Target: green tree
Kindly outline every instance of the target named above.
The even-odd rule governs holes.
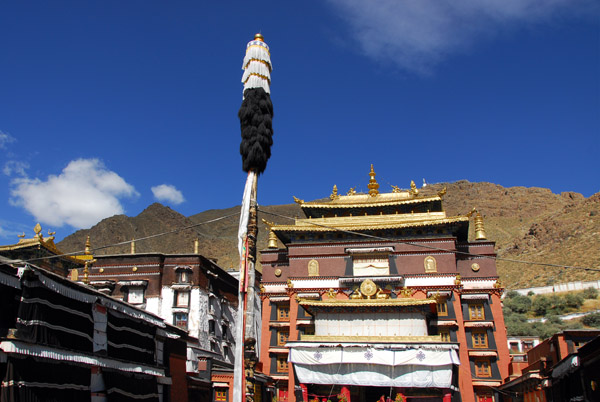
[[[584,301],[582,294],[576,293],[567,293],[564,298],[566,304],[569,308],[576,309],[577,309],[583,305]]]
[[[599,293],[597,288],[591,287],[590,288],[586,288],[582,293],[582,296],[586,299],[595,299],[597,298]]]
[[[600,313],[596,312],[587,315],[582,318],[581,322],[585,325],[589,327],[600,328]]]
[[[538,295],[538,296],[534,298],[532,305],[532,309],[535,315],[538,316],[545,316],[548,310],[551,306],[550,300],[546,296],[542,295]]]
[[[525,314],[530,311],[532,304],[530,297],[521,295],[517,295],[508,299],[505,299],[504,304],[507,307],[511,310],[517,313]]]

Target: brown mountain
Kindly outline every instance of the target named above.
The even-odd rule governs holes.
[[[465,214],[475,207],[483,214],[488,238],[497,242],[497,253],[502,258],[596,268],[600,268],[600,193],[587,198],[577,193],[554,194],[549,189],[517,187],[506,188],[490,183],[471,183],[466,180],[452,183],[441,183],[430,185],[420,190],[422,194],[434,193],[447,186],[444,204],[448,215]],[[237,236],[239,206],[226,209],[210,210],[186,217],[167,207],[154,203],[136,217],[120,215],[105,219],[90,229],[80,230],[58,243],[59,248],[67,252],[81,250],[85,243],[86,235],[90,236],[94,248],[180,229],[186,229],[162,236],[136,241],[136,252],[184,253],[193,251],[193,239],[200,238],[199,252],[208,257],[216,258],[223,268],[238,267]],[[544,285],[555,282],[600,279],[600,273],[596,271],[556,268],[498,260],[498,268],[502,281],[509,287],[524,287]],[[280,223],[288,223],[295,217],[303,215],[297,204],[260,206],[259,219]],[[95,254],[130,253],[130,244],[98,249]],[[264,224],[259,222],[259,249],[266,247],[268,233]]]

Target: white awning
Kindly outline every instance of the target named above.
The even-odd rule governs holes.
[[[425,348],[418,346],[399,350],[390,348],[380,348],[368,346],[345,346],[329,347],[316,344],[312,347],[289,345],[290,349],[289,362],[307,365],[320,365],[361,364],[391,366],[411,365],[428,366],[438,366],[460,364],[456,350],[452,348]]]
[[[452,364],[434,367],[417,365],[393,366],[376,365],[361,363],[341,364],[315,365],[294,364],[296,374],[300,383],[325,384],[340,384],[364,386],[381,386],[432,388],[450,388],[452,384]]]

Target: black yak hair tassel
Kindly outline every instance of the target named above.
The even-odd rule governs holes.
[[[272,125],[273,111],[273,107],[270,96],[263,88],[249,88],[244,91],[244,99],[238,113],[238,116],[240,120],[242,141],[240,147],[240,152],[242,159],[244,172],[254,171],[258,174],[263,173],[266,168],[267,162],[271,155],[271,147],[273,143],[272,137],[273,133]]]

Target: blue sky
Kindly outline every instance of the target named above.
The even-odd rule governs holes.
[[[292,195],[308,200],[327,196],[335,183],[343,194],[351,187],[367,191],[369,166],[373,163],[383,190],[394,184],[406,189],[412,180],[434,182],[461,180],[486,181],[506,186],[549,187],[553,192],[576,191],[588,196],[599,191],[600,117],[600,14],[597,2],[584,0],[460,0],[382,1],[335,0],[296,2],[272,1],[252,2],[151,1],[147,0],[65,1],[1,2],[0,9],[0,244],[12,243],[20,232],[30,232],[37,221],[63,238],[78,228],[89,228],[103,218],[122,212],[132,217],[157,200],[186,215],[239,204],[245,179],[239,154],[240,132],[237,116],[242,94],[241,67],[246,45],[259,30],[270,47],[273,66],[271,93],[275,111],[273,155],[259,183],[259,204],[292,203]]]

